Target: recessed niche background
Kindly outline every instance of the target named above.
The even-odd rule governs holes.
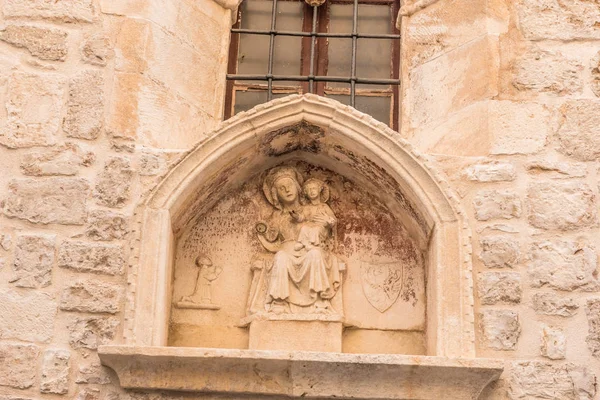
[[[333,171],[307,162],[292,159],[281,164],[296,168],[305,179],[316,178],[325,182],[330,190],[329,204],[337,219],[334,251],[346,262],[341,289],[332,303],[343,316],[344,329],[342,341],[343,351],[351,353],[380,353],[425,354],[426,309],[424,244],[408,232],[407,211],[401,215],[394,211],[403,208],[398,203],[398,196],[366,186]],[[263,182],[267,169],[238,184],[236,189],[223,193],[201,194],[220,197],[209,210],[195,217],[179,235],[176,244],[174,279],[168,341],[171,346],[234,348],[248,349],[249,330],[240,323],[248,314],[248,299],[252,278],[253,259],[257,254],[266,253],[257,238],[255,227],[257,222],[266,220],[273,211],[262,192]],[[210,287],[206,286],[207,279],[201,282],[213,308],[181,308],[176,305],[195,291],[197,281],[199,257],[203,257],[204,263],[210,263]],[[414,227],[419,221],[410,221]]]

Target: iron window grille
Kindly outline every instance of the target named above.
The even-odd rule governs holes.
[[[255,29],[241,28],[242,11],[239,11],[237,21],[231,29],[232,38],[229,57],[227,80],[227,89],[225,105],[225,119],[234,115],[234,98],[237,85],[244,82],[264,82],[253,89],[266,91],[268,102],[274,97],[274,82],[301,82],[302,92],[325,95],[326,89],[325,84],[332,82],[349,84],[349,105],[356,107],[357,84],[382,85],[388,89],[365,91],[372,93],[389,93],[392,101],[389,125],[394,129],[398,129],[399,73],[399,43],[400,35],[394,25],[393,21],[399,7],[399,0],[330,0],[322,6],[304,6],[303,30],[277,30],[278,3],[285,1],[299,1],[297,0],[272,0],[270,20],[270,29]],[[357,44],[359,39],[391,40],[390,78],[370,78],[357,76]],[[239,48],[241,35],[260,35],[269,37],[269,44],[267,64],[266,74],[237,74]],[[275,38],[279,37],[302,37],[302,50],[301,59],[302,69],[298,75],[274,74]],[[384,5],[392,7],[390,25],[393,33],[387,34],[364,33],[359,31],[359,5]],[[332,76],[327,74],[328,55],[327,50],[328,42],[330,38],[343,39],[351,39],[350,76]],[[352,32],[329,32],[329,4],[342,4],[352,6]],[[316,60],[318,53],[321,59]]]

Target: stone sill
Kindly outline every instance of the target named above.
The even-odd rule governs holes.
[[[223,393],[243,395],[265,395],[289,398],[383,399],[476,399],[485,387],[501,375],[504,365],[503,361],[491,359],[452,359],[443,357],[392,355],[270,351],[203,348],[118,346],[99,346],[99,354],[102,364],[111,368],[117,373],[122,387],[130,389],[152,389],[197,392]]]

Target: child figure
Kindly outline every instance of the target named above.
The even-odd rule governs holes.
[[[328,236],[329,231],[337,222],[333,212],[326,202],[329,200],[329,189],[323,181],[312,178],[306,181],[303,186],[303,193],[309,203],[304,205],[300,218],[300,222],[304,222],[301,228],[297,242],[294,249],[299,250],[305,248],[309,250],[314,247],[319,247]]]

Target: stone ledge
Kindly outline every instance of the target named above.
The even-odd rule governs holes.
[[[99,346],[99,354],[102,364],[111,368],[117,373],[122,387],[130,389],[155,389],[181,391],[282,396],[290,398],[383,399],[476,399],[485,387],[500,376],[504,367],[503,361],[491,359],[451,359],[445,357],[274,351],[198,348],[118,346]]]

